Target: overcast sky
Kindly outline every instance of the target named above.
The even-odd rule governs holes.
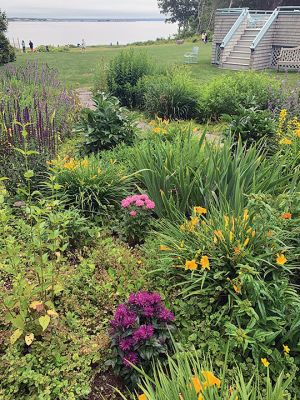
[[[148,17],[157,17],[161,16],[157,5],[157,0],[1,0],[0,8],[5,11],[9,17]]]

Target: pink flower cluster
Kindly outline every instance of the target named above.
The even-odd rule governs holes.
[[[153,210],[155,207],[155,203],[145,194],[141,194],[143,195],[136,195],[130,196],[122,200],[121,204],[122,208],[126,208],[133,207],[141,208],[147,210]],[[129,212],[132,217],[136,217],[137,215],[137,210],[133,209],[133,210]]]

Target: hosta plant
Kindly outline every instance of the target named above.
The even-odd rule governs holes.
[[[174,317],[173,313],[166,308],[163,303],[161,297],[158,293],[144,292],[132,293],[127,302],[118,306],[111,324],[111,328],[110,332],[111,340],[112,357],[110,363],[116,373],[124,378],[127,383],[137,383],[139,374],[133,367],[135,365],[143,368],[148,372],[152,363],[156,358],[165,356],[169,348],[170,332],[173,326]]]

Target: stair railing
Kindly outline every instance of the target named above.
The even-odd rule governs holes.
[[[251,50],[255,50],[255,49],[268,31],[271,26],[276,19],[278,15],[279,11],[278,8],[276,8],[271,15],[257,35],[250,46]]]
[[[234,24],[224,38],[220,46],[223,50],[225,48],[230,41],[233,36],[239,28],[244,21],[245,21],[248,16],[249,12],[248,8],[244,8],[241,13],[239,17],[235,22]]]

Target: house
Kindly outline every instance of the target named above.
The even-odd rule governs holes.
[[[290,61],[287,69],[300,70],[300,6],[294,6],[292,7],[279,7],[272,11],[251,10],[247,8],[240,8],[218,9],[215,16],[215,26],[213,39],[212,56],[212,63],[220,66],[218,67],[236,70],[260,70],[268,68],[276,68],[278,65],[278,60],[284,57],[284,61]],[[282,48],[294,48],[299,47],[296,51],[280,53]]]

